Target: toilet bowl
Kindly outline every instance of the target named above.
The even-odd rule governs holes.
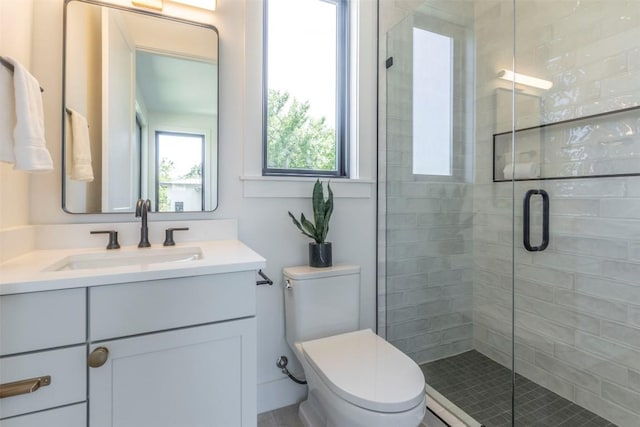
[[[323,426],[386,427],[418,426],[424,418],[426,406],[423,375],[418,365],[400,351],[368,329],[304,342],[296,344],[298,357],[302,362],[309,388],[309,399],[301,405],[300,414],[304,424],[309,427]]]
[[[339,427],[417,427],[422,422],[426,408],[426,400],[424,375],[416,363],[403,353],[369,329],[359,330],[359,295],[360,269],[356,266],[339,266],[326,269],[299,267],[285,269],[285,300],[286,336],[289,344],[303,367],[309,388],[308,398],[300,405],[299,412],[301,420],[306,427],[334,426]]]

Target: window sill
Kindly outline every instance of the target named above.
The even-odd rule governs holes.
[[[243,196],[249,198],[310,198],[313,184],[318,177],[311,177],[267,176],[241,176],[240,178],[243,184]],[[336,178],[320,178],[321,182],[330,182],[334,194],[334,198],[369,198],[373,197],[375,186],[375,181],[371,180]]]

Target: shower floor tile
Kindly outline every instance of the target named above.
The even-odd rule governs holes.
[[[472,350],[461,354],[421,365],[428,384],[477,421],[487,427],[511,427],[511,371],[478,352]],[[521,376],[516,374],[516,412],[515,427],[616,427],[614,424]]]

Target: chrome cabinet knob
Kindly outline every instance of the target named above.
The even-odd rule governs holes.
[[[90,367],[95,368],[100,367],[104,365],[108,359],[109,353],[108,349],[105,347],[98,347],[89,354],[88,359],[88,363]]]

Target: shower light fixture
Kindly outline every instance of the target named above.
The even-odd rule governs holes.
[[[172,0],[173,2],[180,3],[198,8],[205,9],[212,11],[216,11],[217,0]]]
[[[554,84],[550,81],[538,78],[523,74],[515,73],[509,70],[504,69],[499,71],[497,77],[506,80],[514,82],[517,84],[520,84],[532,87],[541,89],[546,90],[550,89]]]
[[[152,9],[162,11],[163,9],[163,0],[130,0],[133,5]]]

